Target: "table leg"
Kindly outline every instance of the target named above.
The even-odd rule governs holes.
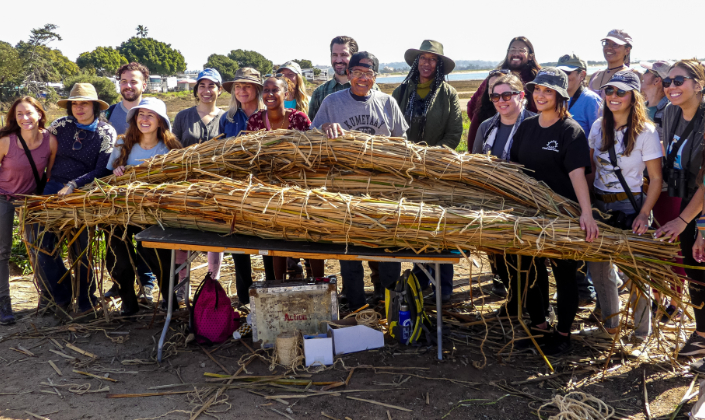
[[[171,250],[170,273],[168,281],[169,281],[169,287],[167,301],[168,302],[167,313],[162,333],[158,345],[158,354],[157,356],[158,362],[162,362],[162,352],[165,339],[168,332],[173,310],[173,292],[174,288],[175,266],[175,250]],[[161,295],[164,295],[163,291]]]
[[[440,263],[435,263],[435,289],[437,316],[437,330],[438,352],[438,360],[442,360],[442,295],[440,277]]]

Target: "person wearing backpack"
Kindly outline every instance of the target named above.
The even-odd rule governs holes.
[[[15,320],[11,305],[9,278],[9,262],[12,245],[16,198],[24,194],[42,195],[43,185],[49,177],[58,147],[56,137],[45,128],[46,114],[40,103],[32,97],[24,96],[14,101],[8,112],[6,125],[0,129],[0,325],[14,324]],[[44,291],[44,286],[40,280],[40,290]]]
[[[655,127],[649,120],[643,97],[640,93],[640,79],[633,71],[621,71],[614,74],[608,83],[600,87],[605,96],[601,117],[592,126],[588,140],[591,151],[591,158],[594,175],[594,207],[603,212],[612,212],[612,218],[619,218],[621,211],[627,221],[633,221],[624,227],[639,235],[644,234],[648,229],[651,212],[661,192],[662,178],[661,159],[663,154],[658,134]],[[603,324],[610,338],[618,332],[620,305],[617,287],[617,275],[610,262],[589,262],[588,265],[597,294],[602,314]],[[635,346],[634,351],[641,353],[640,344],[645,342],[651,333],[651,311],[648,294],[644,295],[632,287],[632,293],[635,333],[630,341]],[[644,190],[643,177],[646,168],[650,181],[648,191]]]
[[[127,115],[129,125],[125,135],[120,136],[106,166],[116,176],[122,176],[127,165],[136,165],[149,158],[169,152],[169,150],[182,148],[181,144],[171,132],[171,127],[164,102],[155,98],[148,97],[143,99],[139,105],[132,108]],[[107,268],[111,276],[120,286],[119,292],[122,299],[121,316],[128,316],[138,312],[139,308],[137,298],[134,291],[135,271],[134,264],[143,259],[157,278],[163,295],[168,289],[168,280],[169,266],[171,259],[169,250],[149,248],[144,248],[140,241],[135,248],[132,237],[144,229],[131,225],[125,228],[117,225],[115,230],[109,233],[109,247],[106,258]]]

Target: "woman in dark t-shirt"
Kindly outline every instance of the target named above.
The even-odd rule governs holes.
[[[565,104],[569,97],[567,90],[568,83],[566,74],[559,69],[548,67],[541,70],[534,81],[527,84],[527,89],[531,92],[540,115],[525,119],[517,130],[510,153],[510,160],[524,165],[527,174],[546,184],[556,192],[569,199],[578,201],[581,207],[580,226],[586,233],[586,241],[591,242],[598,237],[598,227],[592,215],[588,186],[585,175],[591,168],[589,148],[585,134],[579,124],[571,119]],[[557,309],[558,323],[553,334],[544,333],[544,337],[540,342],[543,352],[548,355],[557,355],[565,353],[571,349],[570,330],[578,308],[578,291],[576,279],[580,261],[552,259],[558,294]],[[536,285],[529,290],[526,302],[534,330],[547,330],[546,313],[548,298],[548,285],[547,276],[537,276]],[[522,267],[529,267],[533,270],[543,270],[545,259],[522,256]],[[529,276],[521,283],[525,285],[533,279],[531,270]]]

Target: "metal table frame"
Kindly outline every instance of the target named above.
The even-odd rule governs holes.
[[[167,313],[162,333],[159,341],[157,358],[161,363],[163,347],[173,313],[173,295],[175,275],[183,269],[190,269],[190,264],[200,252],[222,252],[238,254],[262,255],[307,258],[319,258],[345,260],[390,262],[411,262],[420,268],[427,276],[436,289],[438,359],[442,361],[442,295],[440,287],[440,264],[458,264],[461,257],[452,253],[434,254],[416,254],[409,251],[387,252],[383,249],[368,248],[335,244],[325,244],[323,250],[320,246],[313,250],[306,249],[310,243],[280,240],[272,240],[234,235],[224,237],[215,233],[209,233],[192,230],[171,228],[163,229],[158,226],[152,226],[135,237],[145,247],[171,250],[171,257]],[[175,254],[177,250],[188,251],[187,261],[175,268]],[[435,264],[435,276],[431,276],[422,264]],[[237,246],[249,242],[256,242],[257,248]],[[190,293],[187,287],[186,303]],[[189,275],[184,282],[188,284]],[[348,253],[344,252],[347,247]]]

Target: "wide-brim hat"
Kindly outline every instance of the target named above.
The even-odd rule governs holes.
[[[234,83],[250,83],[262,86],[262,80],[261,75],[259,71],[253,68],[249,67],[244,67],[237,70],[236,74],[233,80],[223,83],[223,87],[225,91],[230,92],[232,91],[232,87]]]
[[[133,118],[136,112],[140,109],[146,109],[154,112],[160,116],[166,124],[170,132],[171,130],[171,124],[167,114],[167,110],[166,106],[164,102],[156,98],[152,97],[144,97],[137,106],[133,107],[127,112],[126,119],[127,124]]]
[[[565,72],[555,67],[544,67],[539,71],[534,80],[526,84],[526,89],[532,93],[536,85],[540,85],[554,90],[562,97],[567,100],[571,98],[567,91],[568,85],[568,78]]]
[[[105,110],[109,108],[109,104],[99,99],[95,87],[89,83],[77,83],[72,87],[68,99],[62,99],[57,102],[58,107],[67,108],[68,102],[75,101],[89,101],[98,102],[100,106],[100,110]]]
[[[455,66],[455,62],[444,54],[443,44],[437,41],[431,40],[424,40],[419,49],[408,49],[405,53],[404,57],[407,64],[412,66],[417,56],[423,53],[431,53],[439,56],[444,64],[444,75],[451,73]]]

